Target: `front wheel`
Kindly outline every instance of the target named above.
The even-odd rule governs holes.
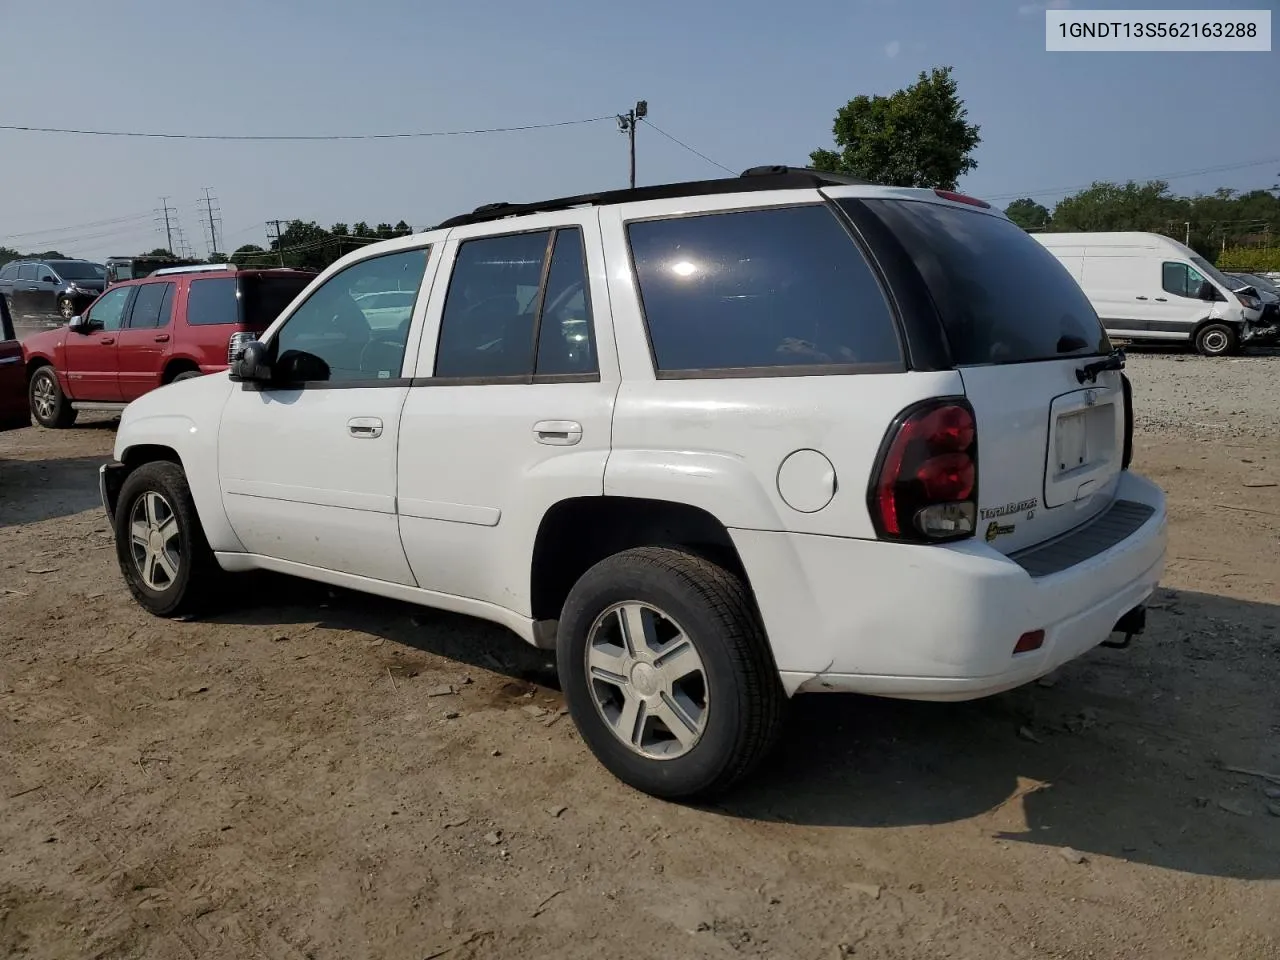
[[[29,404],[34,419],[43,427],[54,429],[66,428],[73,425],[77,417],[77,411],[73,409],[69,400],[62,391],[53,368],[47,365],[41,367],[34,372],[29,383]]]
[[[143,465],[128,476],[122,487],[115,512],[115,535],[119,567],[134,598],[154,615],[170,617],[203,612],[218,595],[223,576],[205,537],[182,467],[170,462],[155,462]]]
[[[1201,328],[1197,334],[1195,344],[1197,351],[1203,355],[1212,357],[1228,355],[1233,353],[1237,350],[1238,340],[1235,329],[1227,324],[1217,323],[1210,323]]]
[[[749,773],[768,752],[780,732],[786,700],[768,644],[745,584],[739,577],[711,561],[675,548],[643,547],[619,553],[596,564],[573,587],[563,609],[557,636],[558,671],[570,714],[592,753],[619,779],[645,793],[668,799],[706,799],[725,791]]]
[[[73,300],[68,297],[60,297],[58,300],[58,310],[61,317],[65,320],[71,320],[76,314],[75,305]]]

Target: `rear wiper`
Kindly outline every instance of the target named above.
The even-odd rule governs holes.
[[[1099,373],[1106,371],[1117,371],[1125,369],[1125,354],[1123,348],[1116,348],[1105,358],[1085,365],[1076,369],[1076,377],[1079,383],[1095,382]]]

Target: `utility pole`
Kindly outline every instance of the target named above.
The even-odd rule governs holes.
[[[162,214],[164,221],[167,244],[166,248],[172,255],[173,251],[173,240],[170,213],[176,213],[176,210],[167,206],[167,197],[162,197]]]
[[[635,144],[637,120],[646,117],[648,112],[647,101],[641,99],[628,113],[616,115],[620,132],[628,134],[629,140],[629,183],[631,190],[636,187],[636,165]]]
[[[284,267],[284,261],[281,225],[281,221],[277,219],[266,222],[269,227],[274,226],[275,232],[274,238],[269,231],[267,235],[269,242],[276,242],[279,259],[279,266]]]
[[[209,230],[209,253],[210,259],[218,253],[218,248],[215,222],[220,222],[220,218],[215,219],[214,203],[216,199],[210,196],[210,187],[203,190],[205,195],[203,199]]]

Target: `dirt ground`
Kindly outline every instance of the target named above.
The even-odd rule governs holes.
[[[95,468],[111,450],[110,421],[58,433],[31,429],[0,436],[0,956],[31,958],[631,958],[1234,958],[1280,958],[1280,432],[1276,428],[1280,357],[1240,365],[1144,356],[1129,364],[1142,403],[1137,465],[1170,493],[1171,557],[1144,636],[1129,651],[1096,650],[1043,683],[970,704],[917,704],[830,695],[798,698],[783,748],[746,788],[710,809],[663,804],[622,787],[593,760],[564,717],[548,656],[485,624],[278,578],[244,581],[234,610],[211,622],[151,619],[127,598],[97,499]],[[1267,401],[1224,411],[1219,382],[1246,369]],[[1272,781],[1225,767],[1273,773]]]

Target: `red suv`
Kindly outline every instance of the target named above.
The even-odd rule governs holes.
[[[114,284],[66,326],[29,337],[23,344],[30,410],[36,421],[47,428],[72,426],[79,410],[118,410],[146,392],[173,381],[225,370],[240,346],[259,335],[314,277],[315,272],[280,269],[240,270],[232,266],[205,265],[159,271],[144,279]]]

